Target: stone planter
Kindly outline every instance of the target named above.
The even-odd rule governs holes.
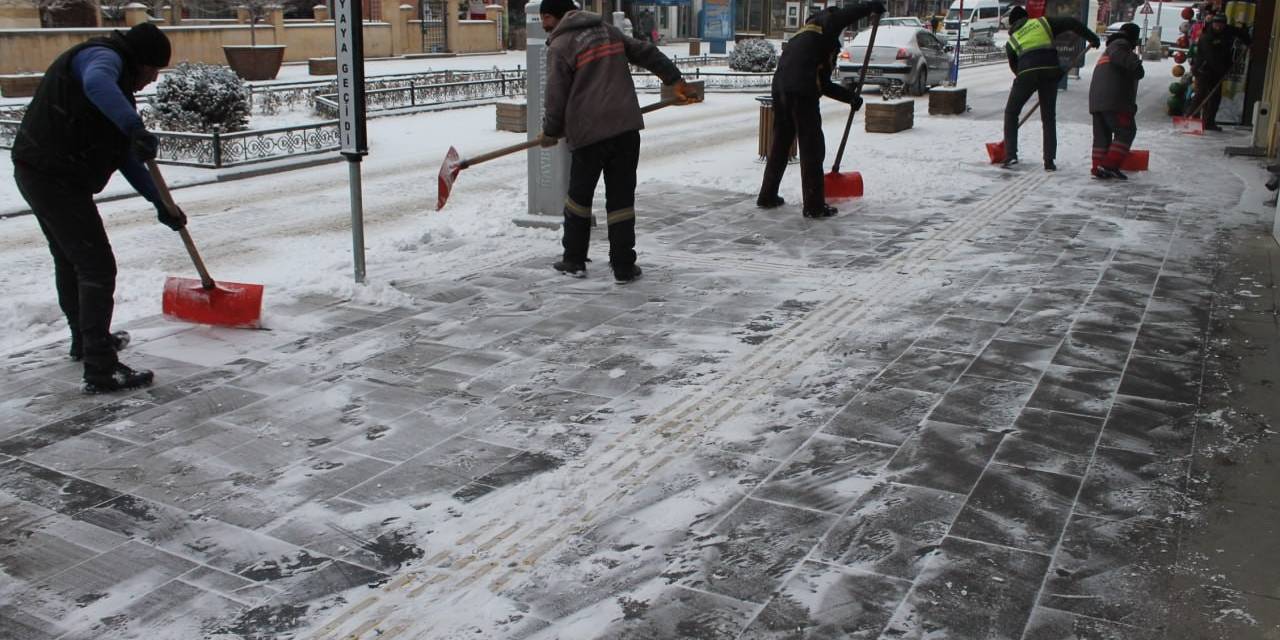
[[[43,74],[12,74],[8,75],[0,75],[0,96],[7,97],[29,97],[33,96],[43,77]]]
[[[229,65],[238,76],[247,81],[270,80],[276,77],[283,60],[285,45],[224,45],[223,50]]]

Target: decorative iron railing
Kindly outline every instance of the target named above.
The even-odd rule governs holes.
[[[757,89],[771,86],[773,76],[773,72],[706,72],[696,67],[692,72],[685,72],[682,77],[692,80],[699,79],[704,81],[706,90],[732,91],[737,90]],[[637,88],[644,89],[657,89],[661,84],[661,80],[649,72],[633,73],[633,80]]]
[[[5,149],[12,149],[17,131],[20,124],[20,120],[12,119],[0,119],[0,148]]]
[[[433,107],[439,105],[472,102],[498,99],[525,93],[525,75],[524,70],[486,72],[490,77],[458,82],[446,82],[421,85],[411,81],[395,86],[367,89],[365,95],[367,113],[373,114],[378,112]],[[332,117],[337,115],[336,93],[315,95],[315,108],[318,113]]]
[[[224,133],[156,132],[161,142],[157,159],[161,163],[211,168],[221,168],[269,161],[283,158],[338,150],[339,145],[337,120],[304,125]]]

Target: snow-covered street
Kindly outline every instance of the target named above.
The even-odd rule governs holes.
[[[827,220],[801,218],[798,164],[787,169],[782,209],[759,210],[755,94],[710,93],[705,103],[646,115],[636,209],[640,280],[622,287],[609,278],[603,225],[596,229],[587,279],[566,278],[549,268],[560,252],[559,230],[525,227],[526,161],[522,154],[463,170],[444,211],[436,212],[436,173],[449,146],[472,155],[525,139],[495,130],[493,105],[370,120],[371,153],[363,164],[368,284],[353,284],[346,165],[339,163],[174,191],[215,279],[265,284],[264,332],[183,325],[159,316],[164,277],[194,275],[181,244],[139,197],[101,204],[119,264],[115,326],[134,334],[123,362],[156,370],[156,387],[123,396],[82,396],[54,294],[50,255],[30,215],[0,220],[0,355],[0,638],[1016,638],[1265,638],[1280,632],[1280,584],[1256,575],[1280,558],[1262,545],[1280,532],[1279,499],[1238,479],[1256,449],[1275,452],[1254,364],[1275,361],[1273,209],[1264,208],[1260,164],[1220,155],[1247,134],[1175,135],[1163,111],[1169,63],[1147,63],[1136,147],[1151,150],[1151,169],[1122,184],[1089,179],[1088,69],[1059,99],[1059,172],[1041,171],[1038,118],[1023,128],[1020,169],[1006,172],[987,163],[984,142],[996,141],[1011,74],[1003,64],[963,69],[970,113],[931,117],[927,97],[916,99],[914,128],[894,135],[865,133],[858,116],[842,168],[862,172],[868,193]],[[1257,531],[1237,573],[1219,524],[1247,514]],[[823,104],[829,165],[848,112],[829,100]],[[7,173],[0,195],[17,198]],[[173,170],[177,183],[199,170]]]

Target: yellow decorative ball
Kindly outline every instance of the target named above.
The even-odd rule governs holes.
[[[1171,71],[1173,76],[1178,78],[1182,77],[1185,73],[1185,69],[1183,65],[1177,64],[1172,67]]]

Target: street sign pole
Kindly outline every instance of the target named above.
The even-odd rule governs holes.
[[[362,5],[360,0],[334,0],[337,10],[335,21],[335,45],[336,49],[340,153],[348,160],[352,226],[354,278],[357,283],[365,282],[365,255],[360,164],[368,149],[366,131],[363,54]]]
[[[956,44],[954,48],[954,55],[949,80],[950,86],[956,86],[958,83],[958,76],[960,63],[961,43],[961,37],[965,21],[964,18],[964,0],[960,0],[956,39]]]

